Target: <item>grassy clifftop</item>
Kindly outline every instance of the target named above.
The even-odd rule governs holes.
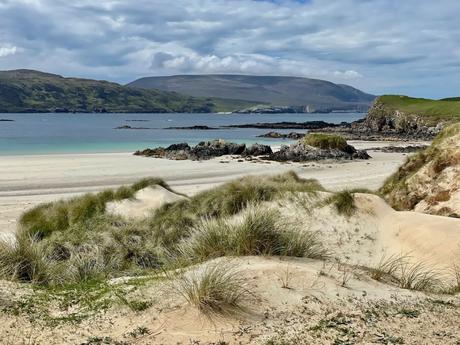
[[[144,90],[127,87],[112,82],[73,78],[67,78],[57,75],[30,70],[0,71],[0,112],[212,112],[216,107],[216,103],[209,99],[198,98],[181,95],[176,93],[156,90]]]
[[[397,111],[412,115],[417,115],[425,119],[430,125],[441,120],[450,121],[460,121],[460,98],[452,98],[440,100],[436,100],[420,98],[414,98],[406,96],[394,95],[385,95],[378,98],[375,102],[381,104],[390,110]]]

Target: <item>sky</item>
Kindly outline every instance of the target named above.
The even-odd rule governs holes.
[[[224,73],[301,76],[328,80],[351,85],[373,94],[405,94],[418,97],[440,98],[460,95],[460,0],[194,0],[0,0],[0,70],[27,68],[70,76],[100,79],[126,83],[143,76],[182,74]]]

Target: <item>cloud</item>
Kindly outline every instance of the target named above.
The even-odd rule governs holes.
[[[7,56],[16,54],[17,50],[17,48],[16,46],[6,45],[4,46],[0,46],[0,59],[1,57],[5,57]]]
[[[441,3],[428,0],[316,0],[305,1],[285,0],[268,1],[240,0],[139,0],[135,2],[127,0],[101,0],[97,2],[86,0],[0,0],[0,42],[14,42],[14,45],[0,44],[1,68],[33,68],[61,74],[127,82],[139,76],[185,73],[230,73],[295,75],[327,79],[336,82],[346,82],[372,93],[398,92],[429,97],[447,96],[460,89],[460,28],[458,24],[460,5],[459,0],[445,0]]]

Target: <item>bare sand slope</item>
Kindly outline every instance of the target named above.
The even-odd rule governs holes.
[[[139,157],[128,154],[77,154],[57,155],[5,156],[0,158],[0,232],[10,232],[15,230],[17,218],[23,211],[40,203],[52,201],[86,192],[97,191],[109,187],[113,187],[133,182],[144,177],[162,177],[179,192],[191,195],[212,186],[249,174],[275,174],[293,170],[303,177],[318,179],[326,188],[334,190],[344,188],[364,187],[373,189],[379,187],[383,182],[405,159],[405,154],[393,153],[370,152],[373,158],[368,161],[355,161],[343,163],[328,163],[289,164],[254,162],[239,162],[226,157],[203,162],[177,161]],[[367,146],[360,142],[360,148]],[[377,145],[369,142],[368,146]]]
[[[154,210],[167,203],[170,203],[184,199],[185,197],[170,191],[161,186],[157,185],[156,186],[147,188],[140,190],[135,194],[134,198],[111,202],[106,205],[107,211],[109,213],[127,218],[140,218],[148,216]]]
[[[356,194],[355,198],[357,209],[354,215],[347,217],[338,214],[332,206],[324,207],[313,206],[318,201],[300,198],[282,205],[285,214],[294,219],[298,223],[304,224],[309,229],[318,232],[326,246],[337,259],[350,264],[372,267],[378,264],[383,258],[401,254],[410,256],[412,262],[424,262],[429,266],[446,272],[453,268],[454,264],[460,264],[460,219],[430,215],[414,212],[398,212],[389,207],[384,200],[377,196],[369,194]]]

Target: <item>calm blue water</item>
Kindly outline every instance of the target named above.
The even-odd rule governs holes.
[[[173,143],[186,142],[190,144],[195,144],[203,140],[221,139],[250,144],[256,142],[278,144],[280,140],[257,138],[257,135],[263,134],[271,130],[263,129],[241,129],[237,128],[201,131],[195,130],[164,130],[165,127],[178,127],[198,125],[206,125],[210,127],[217,127],[226,125],[265,122],[293,121],[298,122],[320,120],[335,123],[339,123],[343,121],[353,121],[364,117],[364,114],[352,113],[336,114],[233,114],[229,115],[211,114],[0,114],[0,119],[11,119],[15,122],[0,122],[0,155],[66,153],[125,152],[131,152],[149,147],[166,146]],[[140,130],[118,130],[113,128],[123,125],[128,125],[134,127],[148,127],[154,129]],[[128,120],[147,120],[142,122]],[[291,132],[288,130],[279,132]]]

